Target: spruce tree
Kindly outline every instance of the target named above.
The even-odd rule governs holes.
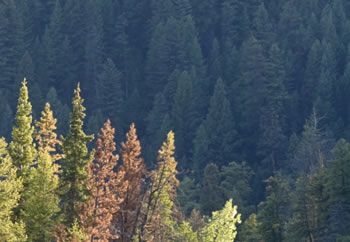
[[[33,142],[33,138],[34,128],[32,124],[32,108],[31,104],[28,99],[28,91],[26,79],[24,79],[20,90],[15,121],[15,124],[12,130],[12,140],[9,146],[9,154],[13,161],[13,164],[18,168],[17,173],[18,177],[24,176],[24,182],[26,185],[26,176],[28,175],[29,169],[33,164],[33,162],[36,156],[36,150],[35,146]]]
[[[10,241],[17,242],[26,241],[27,238],[25,230],[25,225],[21,220],[13,221],[13,210],[19,204],[20,194],[23,189],[22,178],[17,178],[16,173],[17,168],[14,166],[10,157],[7,153],[7,144],[4,138],[0,138],[0,178],[1,176],[0,185],[0,241]]]
[[[87,172],[87,168],[93,157],[93,152],[89,152],[88,149],[87,144],[93,140],[93,135],[86,135],[83,129],[83,120],[86,116],[84,112],[85,108],[83,105],[83,100],[80,95],[80,86],[79,83],[77,87],[74,91],[74,95],[72,103],[73,107],[70,123],[68,136],[62,140],[61,150],[63,151],[64,158],[61,164],[62,169],[59,188],[60,197],[64,202],[61,208],[61,211],[64,217],[62,222],[68,227],[72,225],[76,219],[79,219],[80,207],[80,203],[85,201],[88,198],[89,192],[86,186],[88,176]]]

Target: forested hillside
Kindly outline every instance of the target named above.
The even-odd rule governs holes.
[[[350,1],[341,0],[4,0],[0,2],[0,138],[0,174],[0,241],[49,241],[54,237],[59,241],[221,241],[307,241],[350,241],[350,142],[350,55]]]

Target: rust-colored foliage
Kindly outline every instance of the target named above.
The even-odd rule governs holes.
[[[111,127],[111,123],[108,119],[98,136],[97,145],[95,156],[95,161],[90,164],[88,170],[88,187],[91,191],[91,194],[87,202],[82,204],[82,212],[80,218],[81,226],[83,231],[88,237],[88,241],[99,241],[107,242],[118,238],[115,227],[112,222],[113,215],[119,212],[120,208],[120,205],[124,198],[122,195],[125,193],[127,182],[124,178],[125,172],[123,171],[115,172],[114,169],[117,165],[119,158],[119,156],[114,153],[116,149],[116,145],[114,138],[115,129]]]
[[[131,124],[129,132],[126,135],[126,141],[121,143],[122,164],[119,171],[124,173],[124,181],[128,184],[124,194],[120,194],[124,200],[123,201],[120,206],[120,211],[115,216],[115,220],[118,226],[118,231],[120,231],[120,237],[117,241],[130,241],[135,234],[140,221],[140,211],[144,197],[144,193],[142,189],[147,171],[144,165],[144,160],[139,157],[141,154],[141,146],[136,133],[135,125]]]

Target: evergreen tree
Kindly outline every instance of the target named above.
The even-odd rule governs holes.
[[[258,214],[259,227],[258,228],[259,232],[264,240],[274,242],[279,242],[283,241],[284,226],[284,222],[285,216],[283,215],[284,211],[284,207],[287,205],[288,197],[288,188],[287,184],[279,173],[277,173],[272,177],[268,178],[266,181],[267,185],[266,189],[267,193],[266,201],[259,204],[260,208],[261,208]]]
[[[145,138],[147,142],[145,142],[146,151],[145,152],[145,157],[146,157],[148,161],[152,162],[156,160],[156,153],[157,147],[161,147],[161,142],[159,143],[154,141],[158,140],[157,132],[158,132],[162,124],[163,119],[166,114],[169,110],[169,104],[165,98],[164,94],[161,92],[156,95],[153,102],[153,106],[152,108],[149,112],[145,120],[147,124],[146,129]]]
[[[220,186],[220,180],[221,178],[219,170],[216,164],[210,163],[205,167],[204,172],[203,184],[202,191],[200,195],[200,201],[201,213],[208,215],[213,211],[217,210],[218,209],[222,206],[224,202],[223,197],[223,192],[221,187]]]
[[[304,76],[304,80],[300,96],[302,100],[301,101],[303,109],[303,117],[306,118],[309,116],[312,111],[313,103],[316,98],[315,86],[317,86],[319,81],[321,61],[322,57],[322,48],[319,40],[315,40],[308,54],[308,57]]]
[[[57,153],[56,148],[58,144],[59,146],[62,142],[57,139],[57,134],[55,133],[57,120],[53,116],[53,112],[51,111],[50,104],[46,103],[45,107],[41,114],[42,114],[40,121],[36,121],[35,124],[39,129],[36,134],[36,138],[38,145],[38,151],[40,152],[44,152],[46,151],[51,156],[51,160],[53,163],[62,158],[62,155],[58,154]]]
[[[271,22],[269,18],[269,15],[265,7],[264,3],[261,3],[257,10],[255,14],[255,17],[253,23],[253,31],[252,31],[257,40],[260,41],[261,44],[264,50],[269,50],[271,44],[274,40],[275,38],[273,28]]]
[[[266,66],[266,79],[263,87],[264,89],[264,102],[262,105],[259,126],[260,131],[257,150],[258,155],[262,158],[264,165],[268,169],[267,173],[270,173],[274,170],[279,169],[280,164],[276,164],[277,161],[284,159],[284,155],[287,141],[285,134],[285,120],[286,116],[284,112],[285,108],[287,94],[284,86],[285,80],[285,73],[280,48],[274,43],[269,50],[269,57]]]
[[[260,115],[261,113],[260,104],[265,102],[263,101],[264,93],[264,85],[266,81],[266,58],[263,54],[263,50],[261,44],[253,36],[244,42],[241,48],[241,56],[239,65],[240,73],[240,79],[238,87],[240,92],[237,101],[237,105],[239,106],[240,118],[239,126],[242,131],[241,135],[244,137],[244,146],[248,157],[252,157],[252,150],[255,150],[255,142],[258,137],[256,130],[258,130]]]
[[[241,240],[245,242],[257,242],[261,240],[261,237],[258,231],[258,227],[259,225],[257,221],[257,217],[255,213],[252,213],[243,223],[240,232],[238,235]]]
[[[224,84],[222,79],[218,79],[215,87],[213,95],[210,100],[210,104],[207,116],[204,122],[209,141],[208,150],[202,152],[206,152],[206,162],[214,162],[221,165],[226,163],[238,157],[236,152],[237,136],[237,132],[235,128],[234,120],[231,111],[231,107],[229,102],[227,96]],[[193,162],[201,162],[196,160]]]
[[[203,229],[200,234],[200,240],[203,241],[213,242],[216,241],[234,241],[237,234],[237,229],[236,224],[241,223],[241,215],[237,211],[237,206],[232,206],[232,199],[228,200],[223,209],[218,211],[213,212],[211,217],[206,225]]]
[[[192,82],[191,77],[188,72],[184,71],[178,78],[177,87],[176,93],[174,97],[174,101],[172,109],[172,119],[174,124],[174,128],[178,138],[176,142],[177,154],[179,157],[188,156],[189,153],[187,148],[187,144],[191,142],[193,135],[191,128],[191,116],[193,116],[193,107],[192,86]],[[188,164],[180,164],[184,167],[188,167]]]
[[[176,177],[177,171],[176,169],[177,163],[174,157],[175,150],[174,139],[174,134],[171,130],[167,136],[167,140],[163,144],[161,148],[158,152],[158,169],[151,174],[151,185],[150,198],[148,206],[148,212],[150,213],[147,217],[147,221],[145,227],[145,234],[143,238],[147,241],[164,241],[173,236],[176,222],[173,217],[174,215],[174,201],[176,197],[176,189],[179,183]]]
[[[201,177],[201,171],[204,170],[204,169],[207,164],[208,160],[207,153],[209,145],[210,139],[209,141],[207,130],[204,124],[202,123],[198,128],[196,132],[196,135],[193,142],[193,146],[194,148],[192,160],[193,162],[193,170],[197,173],[197,177]]]
[[[328,230],[327,237],[335,239],[339,236],[349,236],[349,224],[346,222],[350,216],[350,207],[348,206],[350,199],[350,188],[347,174],[349,174],[350,170],[350,161],[349,163],[350,155],[350,144],[343,139],[340,139],[332,151],[333,155],[333,159],[328,161],[326,186],[326,190],[329,198],[329,202],[328,219],[327,224]]]
[[[34,73],[35,73],[33,61],[29,52],[27,51],[26,51],[19,61],[16,73],[15,82],[14,88],[16,89],[20,88],[20,84],[19,82],[24,76],[31,83],[33,82],[34,84]]]
[[[52,162],[52,158],[50,155],[48,150],[39,150],[37,161],[37,168],[31,168],[29,173],[27,189],[23,193],[23,210],[21,210],[21,216],[26,225],[26,229],[28,236],[28,241],[47,241],[51,240],[55,227],[58,221],[55,216],[59,211],[59,198],[57,194],[57,190],[59,179],[55,173],[57,170]]]
[[[25,177],[28,175],[29,169],[33,164],[33,162],[36,156],[36,150],[35,146],[33,142],[33,138],[34,128],[32,124],[32,108],[31,104],[28,100],[28,92],[26,79],[24,79],[20,90],[15,121],[15,124],[12,130],[12,140],[9,146],[9,154],[13,161],[13,164],[18,168],[17,173],[18,177],[24,176]],[[25,187],[26,185],[26,178],[24,178]]]
[[[252,194],[253,190],[250,184],[254,173],[250,167],[244,161],[240,164],[235,162],[230,162],[227,166],[223,166],[221,170],[221,176],[222,178],[220,183],[220,187],[222,188],[224,195],[226,199],[233,199],[242,212],[243,215],[246,215],[252,212],[252,207],[249,201],[252,201]]]
[[[55,88],[51,87],[48,92],[46,98],[46,102],[48,102],[52,108],[57,117],[61,117],[60,118],[57,122],[57,132],[60,134],[64,134],[68,133],[67,124],[69,123],[70,111],[69,107],[61,102],[58,98],[57,93]]]
[[[121,114],[123,102],[124,93],[121,87],[122,75],[115,65],[112,60],[108,58],[104,64],[101,71],[98,76],[98,80],[97,87],[99,90],[100,95],[97,98],[98,105],[104,115],[109,115],[112,121],[116,123],[121,123]]]
[[[129,132],[126,135],[126,141],[121,143],[121,147],[122,163],[118,170],[124,174],[124,179],[120,182],[128,184],[127,185],[125,192],[119,195],[123,201],[120,205],[120,210],[114,215],[117,222],[120,235],[118,241],[129,241],[135,234],[140,221],[140,213],[142,202],[144,196],[143,185],[145,177],[147,173],[146,169],[144,165],[144,160],[140,158],[141,152],[141,147],[136,132],[135,125],[131,124]]]
[[[0,185],[0,240],[5,241],[12,241],[17,242],[26,241],[27,239],[25,230],[25,226],[21,220],[13,221],[13,209],[18,205],[23,186],[22,182],[22,178],[17,178],[16,173],[16,168],[13,164],[11,159],[6,150],[7,145],[3,137],[0,140],[0,178],[1,176]]]
[[[24,54],[19,50],[19,42],[24,38],[19,38],[21,29],[21,20],[18,15],[19,14],[14,0],[7,0],[0,3],[0,33],[2,37],[0,40],[0,70],[2,70],[2,74],[0,78],[0,87],[9,91],[14,92],[14,86],[12,86],[15,76],[17,60]]]
[[[0,90],[0,111],[2,114],[2,116],[0,118],[0,136],[6,137],[10,137],[12,124],[13,120],[13,112],[7,100],[7,96],[5,95],[4,91]]]
[[[292,208],[292,218],[288,221],[286,235],[287,233],[287,241],[300,241],[300,239],[311,241],[315,241],[316,231],[317,225],[316,223],[318,215],[317,202],[311,191],[312,177],[311,175],[302,175],[297,179],[295,191],[291,194]]]
[[[87,168],[93,157],[93,152],[88,152],[87,143],[93,141],[93,136],[86,135],[83,130],[83,120],[86,116],[84,112],[83,100],[80,95],[80,87],[79,83],[77,87],[74,91],[74,97],[72,101],[73,109],[71,116],[69,132],[67,137],[62,140],[61,150],[63,151],[64,158],[61,164],[62,169],[59,188],[59,193],[61,198],[64,202],[61,209],[62,214],[64,215],[63,222],[69,228],[79,216],[80,210],[80,203],[86,201],[89,193],[88,189],[86,186],[88,176],[87,172]]]
[[[82,204],[83,211],[80,216],[81,218],[83,230],[91,241],[96,240],[108,241],[112,239],[117,239],[118,237],[114,230],[114,224],[112,223],[113,215],[120,210],[119,204],[123,201],[120,195],[125,193],[127,183],[122,184],[121,182],[124,177],[124,172],[115,172],[114,170],[119,159],[118,155],[113,154],[116,149],[116,144],[114,140],[115,129],[111,127],[111,123],[108,119],[98,135],[96,154],[95,152],[95,161],[89,164],[89,172],[88,185],[91,190],[91,194],[86,203]]]

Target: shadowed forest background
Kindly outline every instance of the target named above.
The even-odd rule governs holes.
[[[118,241],[129,241],[136,238],[142,241],[194,241],[194,237],[200,241],[226,241],[206,233],[212,211],[224,211],[236,204],[241,215],[233,224],[243,221],[237,228],[237,236],[225,237],[239,241],[350,241],[350,143],[350,58],[350,2],[345,0],[32,0],[2,0],[0,4],[0,134],[10,145],[0,139],[0,161],[3,166],[12,160],[16,168],[21,169],[21,158],[15,155],[21,144],[12,144],[26,136],[12,131],[24,124],[14,117],[33,115],[33,122],[25,118],[29,126],[40,120],[42,110],[50,111],[57,120],[57,135],[62,137],[60,142],[53,144],[64,155],[42,158],[40,150],[31,158],[34,165],[41,164],[37,160],[50,160],[65,167],[71,143],[67,142],[74,132],[74,108],[80,113],[80,95],[85,99],[86,115],[77,114],[76,119],[85,134],[95,134],[94,138],[87,135],[81,139],[82,157],[72,157],[75,163],[81,159],[87,164],[96,148],[97,134],[108,118],[115,129],[116,152],[122,161],[121,142],[126,142],[125,134],[132,131],[130,124],[135,123],[145,168],[151,173],[141,173],[139,189],[143,202],[158,211],[151,194],[157,179],[163,163],[157,151],[162,149],[163,142],[175,142],[171,155],[171,172],[165,176],[171,187],[166,189],[167,221],[163,221],[170,230],[158,231],[148,230],[159,236],[150,238],[142,229],[149,222],[146,218],[143,225],[139,220]],[[63,218],[64,230],[73,235],[67,228],[86,227],[73,208],[71,218]],[[21,211],[26,207],[21,198],[11,217],[27,221]],[[30,241],[51,237],[58,227],[55,223],[44,237],[33,237],[26,226]],[[21,102],[26,103],[25,91],[27,84],[32,110],[25,106],[23,113],[19,111]],[[62,204],[69,200],[62,189],[58,194]],[[35,138],[41,127],[37,126],[37,131],[30,131],[30,137]],[[35,144],[32,149],[39,149],[41,140],[36,138]],[[27,176],[17,169],[17,178]],[[31,181],[24,178],[24,190]],[[171,237],[169,231],[177,231],[176,238]],[[22,86],[22,99],[17,99]],[[61,204],[62,212],[69,208]],[[28,83],[21,84],[24,76]],[[74,227],[74,218],[79,218]],[[51,106],[45,108],[47,101]]]

